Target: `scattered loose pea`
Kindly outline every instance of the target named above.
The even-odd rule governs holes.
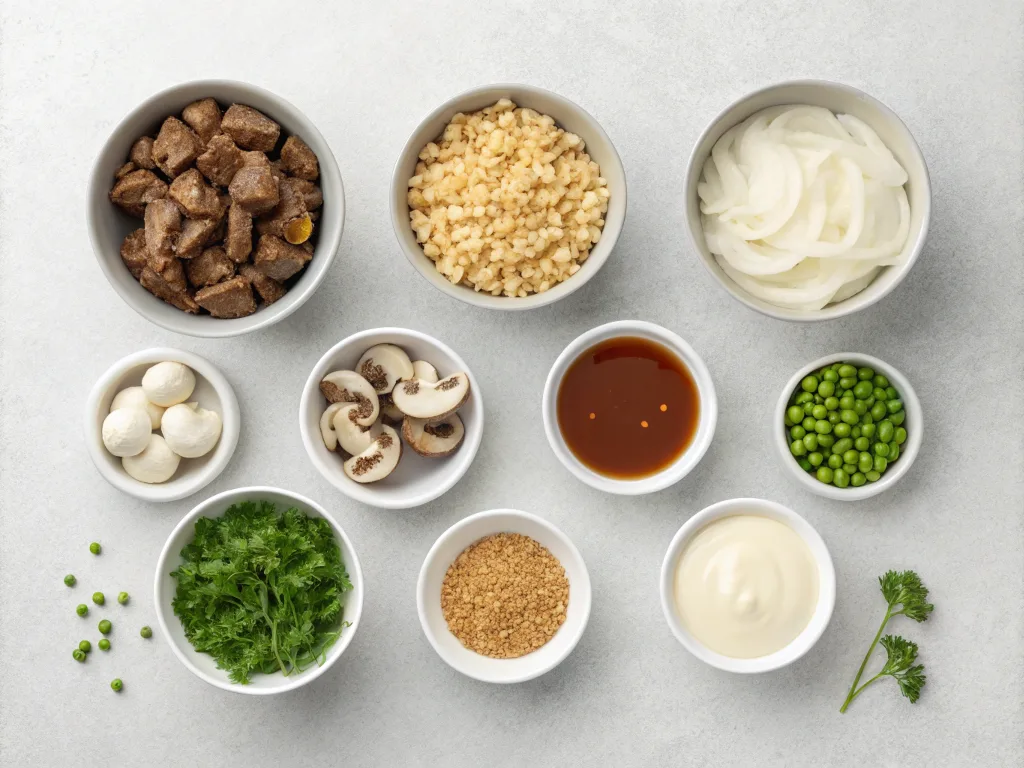
[[[117,600],[119,604],[124,605],[128,603],[130,598],[127,592],[122,591],[118,595]]]
[[[87,653],[91,652],[92,647],[90,641],[86,640],[82,640],[79,644],[79,648],[82,652]]]
[[[98,630],[104,635],[109,634],[112,628],[112,623],[108,620],[104,619],[99,622],[98,626]]]
[[[98,641],[98,646],[100,650],[105,651],[109,651],[111,646],[110,642],[107,638],[103,638]]]
[[[105,601],[105,595],[101,592],[95,592],[92,596],[93,602],[98,605],[104,605]]]
[[[110,684],[111,689],[115,692],[120,692],[123,687],[123,681],[119,678],[115,678]]]
[[[89,546],[90,552],[95,555],[99,555],[101,552],[101,545],[97,542],[92,542]]]
[[[86,659],[86,653],[79,648],[74,648],[72,655],[75,660],[79,662],[84,662]]]
[[[87,604],[79,604],[76,608],[76,612],[78,616],[83,617],[87,615],[89,610]]]
[[[143,626],[140,631],[141,637],[148,639],[152,637],[152,629],[148,626]]]
[[[76,578],[73,574],[69,574],[64,577],[64,584],[69,587],[73,587],[77,582]]]

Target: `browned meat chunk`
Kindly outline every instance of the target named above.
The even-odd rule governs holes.
[[[253,261],[256,267],[267,276],[279,281],[285,281],[303,269],[312,257],[310,253],[300,246],[294,246],[273,235],[264,235],[259,238]]]
[[[252,215],[240,206],[232,204],[228,211],[227,220],[227,232],[225,245],[228,258],[235,263],[245,262],[252,250]]]
[[[152,202],[145,208],[145,237],[149,258],[149,264],[155,271],[162,274],[168,262],[174,260],[176,247],[181,230],[181,214],[174,202],[168,199],[160,199]]]
[[[267,276],[251,264],[243,264],[237,269],[240,275],[249,281],[265,304],[271,304],[284,296],[287,290],[281,283]]]
[[[151,170],[156,167],[152,154],[154,142],[153,138],[147,136],[143,136],[136,140],[132,146],[129,154],[129,158],[137,167]]]
[[[279,203],[279,182],[272,174],[268,167],[250,166],[241,169],[236,173],[229,187],[229,193],[234,203],[245,209],[255,216],[271,210]]]
[[[253,166],[271,168],[271,162],[264,152],[256,151],[242,151],[242,161],[243,167],[249,167]]]
[[[221,129],[232,137],[237,145],[245,149],[267,152],[274,150],[280,134],[280,125],[253,108],[243,105],[233,104],[224,114],[221,124]]]
[[[182,259],[192,259],[198,256],[209,242],[217,240],[213,237],[218,225],[213,219],[185,219],[176,249],[176,255]]]
[[[256,220],[256,230],[259,235],[271,234],[280,237],[284,237],[284,228],[286,224],[294,219],[304,216],[307,212],[304,198],[294,185],[295,180],[286,177],[279,182],[279,201],[272,211]]]
[[[313,181],[318,178],[319,170],[317,157],[301,138],[293,135],[288,137],[281,149],[280,156],[282,168],[285,173],[298,178]]]
[[[145,231],[142,227],[125,237],[120,249],[121,258],[134,278],[138,280],[143,270],[148,264],[147,258],[148,254],[145,238]]]
[[[175,117],[171,116],[165,120],[153,145],[152,154],[154,162],[165,174],[173,179],[185,171],[196,159],[202,151],[202,143],[198,136],[187,126]]]
[[[215,189],[207,185],[201,173],[197,169],[192,168],[178,176],[171,184],[169,192],[170,196],[181,208],[189,218],[198,218],[218,220],[223,216],[224,212],[221,201]]]
[[[227,134],[219,134],[210,139],[207,143],[205,152],[197,158],[196,163],[197,167],[210,182],[222,187],[228,186],[235,174],[243,166],[243,154]]]
[[[212,98],[205,98],[185,106],[182,115],[183,119],[195,132],[204,144],[208,143],[210,139],[220,131],[221,115],[220,109],[216,101]]]
[[[323,203],[323,198],[321,189],[316,185],[310,181],[296,178],[291,180],[291,186],[299,192],[303,196],[307,210],[311,212],[321,207]]]
[[[256,304],[249,282],[243,277],[235,277],[202,289],[196,293],[195,300],[200,306],[208,311],[212,316],[220,318],[235,318],[245,316],[256,312]]]
[[[181,310],[195,314],[199,313],[199,306],[191,296],[184,290],[179,290],[170,284],[159,274],[148,266],[143,269],[139,279],[142,286],[147,290],[159,298]]]
[[[142,169],[131,172],[117,181],[110,193],[111,201],[132,215],[142,218],[148,203],[165,197],[168,190],[168,185],[156,176],[152,171]]]
[[[119,180],[123,178],[133,171],[137,169],[135,164],[130,161],[120,167],[115,173],[115,179]]]
[[[198,256],[187,263],[186,270],[189,282],[196,288],[215,284],[234,275],[236,266],[227,257],[223,248],[219,246],[214,246],[206,249]]]

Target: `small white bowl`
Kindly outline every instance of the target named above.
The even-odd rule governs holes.
[[[452,526],[439,537],[428,553],[421,568],[417,584],[417,606],[420,622],[428,641],[441,658],[454,669],[469,677],[485,682],[508,684],[531,680],[553,669],[572,652],[584,632],[591,611],[591,586],[588,572],[582,556],[567,536],[552,524],[535,515],[513,509],[497,509],[473,514]],[[485,537],[503,532],[519,534],[530,537],[549,550],[565,569],[570,591],[565,622],[545,645],[527,655],[513,659],[500,659],[488,657],[466,648],[449,630],[441,608],[441,588],[449,566],[469,546]]]
[[[361,616],[364,592],[361,568],[352,543],[339,525],[324,508],[306,497],[281,489],[270,487],[247,487],[220,493],[201,503],[187,514],[172,531],[160,554],[155,574],[154,593],[158,624],[176,656],[188,670],[207,683],[231,692],[254,695],[267,695],[285,692],[305,685],[325,673],[339,658],[351,642],[358,627]],[[309,516],[325,519],[332,528],[353,588],[343,596],[343,620],[351,623],[327,652],[323,665],[314,664],[300,673],[286,677],[280,671],[273,674],[254,674],[247,685],[232,683],[224,670],[218,668],[212,656],[195,651],[186,637],[180,621],[174,613],[172,602],[178,585],[170,575],[181,563],[180,551],[193,540],[195,521],[202,516],[216,519],[235,503],[258,500],[274,501],[280,513],[292,505]]]
[[[352,499],[378,508],[401,509],[422,505],[439,497],[456,484],[466,472],[476,456],[483,435],[484,405],[479,383],[461,357],[441,341],[421,332],[399,328],[377,328],[356,333],[339,342],[324,354],[313,369],[303,389],[299,405],[299,427],[303,442],[312,463],[329,482]],[[424,360],[435,366],[441,378],[462,371],[467,372],[471,387],[470,399],[458,412],[466,430],[463,442],[451,456],[440,458],[427,458],[419,455],[404,445],[401,459],[395,471],[383,480],[367,484],[355,483],[344,472],[341,454],[326,449],[320,432],[319,419],[328,405],[318,386],[327,373],[337,370],[352,370],[364,352],[371,347],[382,343],[394,344],[405,350],[412,360]]]
[[[662,565],[660,577],[660,590],[663,612],[673,634],[686,649],[703,662],[724,671],[747,674],[768,672],[791,664],[809,651],[825,631],[833,612],[836,594],[835,571],[829,551],[817,531],[802,517],[795,512],[777,503],[755,498],[737,498],[716,503],[698,512],[681,527],[672,539]],[[692,635],[683,624],[675,607],[674,592],[674,577],[677,564],[686,546],[695,534],[715,520],[741,514],[748,514],[771,518],[787,525],[800,535],[810,549],[818,569],[819,581],[818,603],[808,625],[791,643],[782,649],[764,657],[745,659],[729,657],[711,650]]]
[[[194,354],[173,348],[152,348],[135,353],[119,360],[106,371],[94,385],[87,399],[85,411],[85,438],[91,458],[103,477],[116,488],[139,499],[155,502],[167,502],[184,498],[200,490],[214,480],[226,467],[237,446],[240,426],[239,405],[230,383],[209,361]],[[121,459],[107,452],[102,440],[102,425],[115,395],[123,389],[139,385],[146,370],[153,365],[165,361],[181,362],[191,368],[196,378],[195,390],[188,400],[198,402],[201,407],[218,412],[222,421],[222,433],[215,448],[204,456],[192,459],[182,459],[174,476],[163,484],[147,484],[134,479],[124,470]]]
[[[858,353],[837,353],[820,358],[801,369],[789,381],[780,396],[773,414],[771,428],[772,440],[783,468],[803,487],[818,496],[843,501],[857,501],[873,497],[890,488],[909,471],[919,452],[922,441],[923,415],[921,404],[909,380],[889,364],[872,356]],[[904,427],[907,431],[907,440],[900,448],[900,456],[876,482],[857,487],[840,488],[820,482],[811,474],[802,469],[791,452],[784,424],[785,415],[790,399],[798,389],[803,378],[811,373],[836,362],[849,363],[856,366],[867,366],[887,377],[903,401],[906,418]]]
[[[711,444],[717,423],[717,398],[713,381],[706,365],[694,349],[678,335],[658,325],[642,321],[616,321],[595,328],[579,336],[564,349],[551,368],[545,384],[542,401],[542,414],[546,436],[553,452],[562,464],[580,480],[598,490],[621,495],[640,495],[662,490],[680,481],[695,468]],[[605,340],[620,337],[639,337],[659,343],[681,359],[696,383],[700,402],[700,413],[698,427],[690,444],[675,462],[654,474],[641,478],[628,480],[604,476],[583,464],[567,446],[558,424],[557,401],[560,385],[567,370],[578,357],[588,349]]]
[[[876,303],[893,290],[906,277],[923,248],[929,227],[931,204],[930,180],[925,160],[911,132],[895,113],[881,102],[860,90],[843,84],[820,80],[800,80],[779,83],[755,91],[735,101],[714,118],[699,138],[690,155],[684,183],[684,213],[691,241],[702,263],[720,285],[743,304],[768,316],[789,321],[808,322],[832,319],[852,314]],[[907,171],[908,181],[905,186],[911,209],[910,230],[901,265],[883,268],[865,288],[851,297],[828,305],[816,312],[779,307],[752,296],[725,274],[707,247],[702,226],[697,189],[704,165],[714,145],[726,131],[763,109],[788,104],[825,107],[835,113],[852,115],[869,124]]]
[[[101,268],[113,288],[130,307],[148,320],[174,332],[200,337],[215,338],[235,336],[270,326],[291,314],[311,296],[324,279],[340,246],[345,216],[344,190],[339,169],[329,145],[311,121],[297,108],[279,96],[249,83],[225,80],[203,80],[183,83],[159,92],[142,103],[121,120],[105,143],[92,167],[87,196],[87,221],[94,252]],[[320,176],[316,183],[321,187],[324,201],[315,232],[315,251],[311,261],[283,298],[247,317],[232,319],[220,319],[205,315],[192,315],[170,306],[147,291],[131,276],[120,257],[120,246],[125,236],[142,225],[142,220],[130,216],[111,203],[109,197],[115,171],[125,163],[132,145],[141,135],[155,135],[164,119],[171,115],[178,115],[191,101],[212,96],[224,107],[237,103],[248,105],[262,112],[282,126],[282,135],[298,135],[313,151],[319,160]]]
[[[394,230],[400,246],[411,264],[427,281],[446,294],[470,304],[491,309],[524,310],[548,305],[579,289],[595,275],[611,254],[623,226],[627,208],[626,176],[620,158],[608,136],[594,117],[573,102],[559,95],[537,87],[523,84],[496,84],[473,88],[450,99],[432,112],[421,122],[404,147],[395,166],[391,186],[391,216]],[[601,238],[576,274],[545,292],[522,298],[495,296],[461,285],[454,285],[436,269],[433,261],[425,255],[410,225],[407,197],[409,179],[414,176],[419,154],[425,145],[437,139],[455,114],[473,112],[492,105],[502,98],[508,98],[519,107],[526,107],[553,117],[558,126],[581,137],[591,158],[598,163],[609,190],[609,205]]]

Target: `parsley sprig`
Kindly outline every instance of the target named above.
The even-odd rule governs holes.
[[[184,561],[171,575],[178,581],[172,605],[193,648],[214,657],[219,668],[226,669],[232,682],[247,684],[254,672],[292,674],[322,661],[328,649],[336,642],[345,626],[341,597],[352,587],[330,525],[321,518],[310,517],[293,507],[279,514],[271,501],[236,503],[220,517],[196,520],[193,541],[180,552]]]
[[[885,616],[859,669],[840,711],[844,713],[855,698],[867,687],[880,678],[890,676],[896,680],[902,694],[912,703],[916,702],[926,681],[923,665],[915,664],[918,652],[918,645],[897,635],[882,635],[889,620],[896,616],[902,615],[918,622],[924,622],[935,607],[927,601],[928,591],[914,571],[888,571],[879,581],[882,594],[888,604]],[[858,686],[875,648],[879,644],[886,650],[887,659],[881,670],[862,685]]]

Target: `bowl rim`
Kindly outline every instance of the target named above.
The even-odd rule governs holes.
[[[743,674],[756,674],[772,671],[794,663],[812,649],[827,628],[834,610],[836,595],[836,581],[834,565],[828,547],[816,529],[803,517],[791,509],[779,503],[759,498],[734,498],[717,502],[699,511],[682,524],[671,540],[662,563],[660,575],[660,595],[663,613],[673,635],[695,657],[709,665],[728,672]],[[745,513],[775,519],[789,526],[803,539],[814,556],[819,578],[818,601],[808,625],[787,646],[767,656],[745,659],[726,656],[711,650],[684,629],[674,607],[674,571],[683,549],[695,534],[711,523],[720,519]]]
[[[578,479],[595,489],[614,494],[631,496],[647,494],[663,490],[681,481],[697,467],[713,441],[717,425],[718,411],[717,393],[708,367],[692,346],[673,331],[651,322],[636,320],[619,320],[600,325],[579,335],[564,348],[549,369],[542,394],[542,413],[545,433],[549,446],[562,465]],[[565,443],[557,423],[557,394],[566,370],[584,352],[603,339],[636,334],[665,346],[683,362],[697,386],[701,409],[700,421],[691,443],[673,463],[654,474],[631,480],[604,476],[589,468],[576,458]]]
[[[389,326],[368,329],[351,334],[329,348],[313,366],[300,393],[298,414],[300,435],[308,457],[320,474],[334,487],[353,500],[381,509],[407,509],[423,505],[442,496],[461,480],[475,459],[482,441],[485,412],[482,390],[476,377],[460,355],[445,343],[428,334],[411,329]],[[479,417],[466,427],[463,443],[449,459],[458,463],[450,476],[432,490],[395,501],[381,500],[371,484],[362,485],[351,481],[340,471],[330,471],[317,454],[317,445],[322,439],[318,433],[313,435],[307,427],[307,416],[320,396],[319,382],[330,366],[328,361],[343,349],[372,336],[393,336],[397,338],[412,338],[438,349],[452,359],[457,367],[466,372],[471,384],[471,397],[468,406],[479,410]],[[386,343],[403,344],[400,340],[393,340]]]
[[[500,82],[475,86],[449,98],[419,121],[402,148],[393,167],[390,191],[390,214],[394,233],[400,249],[414,269],[435,288],[465,303],[494,310],[519,311],[534,309],[552,304],[570,295],[588,282],[599,272],[613,252],[625,222],[628,211],[628,182],[621,156],[605,130],[593,115],[570,99],[547,89],[523,83]],[[568,111],[576,112],[587,123],[592,135],[599,137],[608,147],[613,164],[622,178],[622,191],[616,195],[622,199],[622,216],[608,217],[597,246],[592,250],[585,264],[594,264],[593,269],[583,270],[545,292],[521,298],[497,297],[460,285],[453,285],[446,278],[434,279],[439,274],[419,246],[414,249],[408,246],[404,236],[408,228],[408,204],[398,205],[398,192],[408,181],[400,169],[408,157],[417,155],[422,148],[417,137],[427,123],[445,115],[450,117],[461,110],[459,104],[480,94],[492,90],[519,91],[533,96],[541,95],[561,103]],[[582,137],[589,147],[589,137]],[[607,247],[601,247],[607,241]]]
[[[841,352],[821,357],[799,369],[789,380],[782,391],[772,415],[770,428],[777,455],[785,471],[807,490],[821,497],[847,502],[864,500],[875,496],[889,489],[905,476],[916,459],[922,443],[923,429],[923,413],[920,401],[909,380],[895,367],[875,357],[863,353]],[[790,398],[803,378],[813,371],[837,362],[868,366],[887,377],[900,393],[908,419],[915,428],[907,430],[907,441],[901,449],[898,463],[884,473],[878,481],[856,488],[851,485],[845,489],[822,483],[800,468],[792,456],[785,435],[785,428],[777,428],[783,424]]]
[[[514,684],[528,681],[541,676],[555,668],[573,652],[587,627],[592,607],[592,587],[588,570],[582,555],[568,536],[554,524],[535,514],[512,508],[496,508],[475,513],[459,520],[440,534],[428,551],[420,568],[416,586],[417,612],[423,633],[431,646],[440,658],[453,669],[468,677],[484,682],[498,684]],[[542,527],[566,546],[582,575],[581,588],[585,595],[583,611],[579,625],[573,632],[569,643],[561,653],[548,662],[512,678],[495,679],[471,671],[447,653],[434,634],[426,615],[426,580],[439,556],[442,545],[476,521],[505,516],[528,520]],[[502,528],[473,540],[502,532],[518,532]]]
[[[732,101],[717,113],[700,133],[689,154],[683,183],[684,195],[688,196],[693,176],[698,179],[703,167],[703,157],[698,157],[698,150],[708,137],[724,120],[730,112],[749,100],[776,90],[799,86],[842,92],[869,104],[893,124],[907,139],[910,152],[923,170],[919,181],[923,187],[925,204],[922,213],[921,225],[908,258],[903,264],[896,266],[892,282],[885,290],[869,300],[851,303],[860,293],[818,310],[809,312],[776,307],[751,296],[727,276],[716,271],[713,256],[710,260],[703,254],[707,247],[702,234],[699,239],[696,232],[703,229],[700,220],[691,225],[688,201],[684,199],[683,212],[688,224],[687,236],[697,258],[716,283],[733,298],[753,310],[772,318],[796,323],[815,322],[837,319],[868,308],[892,293],[907,276],[923,250],[929,232],[932,202],[930,174],[925,158],[913,134],[901,118],[884,102],[853,86],[835,81],[809,78],[778,81],[753,90]]]
[[[205,78],[180,82],[157,91],[132,108],[111,128],[91,163],[87,182],[86,207],[87,228],[94,256],[110,286],[125,304],[146,320],[169,331],[198,338],[229,338],[264,329],[288,317],[307,301],[323,282],[340,248],[345,227],[346,209],[343,178],[330,145],[313,122],[290,101],[264,88],[244,81],[219,78]],[[94,203],[99,196],[106,200],[110,181],[101,164],[115,134],[126,124],[154,109],[158,102],[179,92],[201,87],[237,89],[252,92],[292,112],[308,125],[308,136],[323,149],[316,154],[321,167],[320,184],[323,189],[323,167],[329,167],[337,181],[337,190],[331,189],[330,195],[338,211],[337,235],[326,242],[319,242],[314,254],[318,263],[309,283],[301,289],[294,285],[282,299],[244,318],[220,319],[204,315],[194,316],[181,312],[182,316],[194,318],[197,322],[171,320],[149,312],[144,305],[122,290],[115,275],[114,259],[104,256],[108,245],[100,233],[97,219],[93,212]],[[237,324],[236,320],[250,321]]]
[[[235,693],[260,696],[281,693],[301,687],[323,674],[340,658],[351,642],[361,619],[365,588],[358,556],[347,534],[323,506],[300,494],[273,486],[245,486],[221,492],[199,503],[178,522],[166,540],[159,555],[154,578],[154,602],[158,625],[173,653],[184,666],[197,677],[218,688]],[[330,650],[322,665],[316,665],[291,678],[285,678],[281,686],[273,688],[255,688],[212,677],[197,667],[170,638],[167,610],[162,600],[161,582],[171,556],[172,543],[179,535],[212,507],[223,504],[227,499],[262,493],[273,493],[293,499],[297,505],[314,511],[330,525],[341,549],[351,554],[346,559],[345,566],[354,585],[358,581],[360,588],[347,593],[356,598],[354,606],[345,600],[346,619],[351,625]],[[226,508],[219,511],[222,515]]]
[[[152,502],[167,502],[179,500],[197,493],[218,477],[228,465],[236,449],[240,431],[240,411],[237,399],[230,382],[210,361],[193,353],[169,347],[155,347],[138,351],[115,361],[94,383],[87,397],[84,415],[84,436],[90,457],[102,477],[115,488],[136,498]],[[184,363],[212,386],[221,402],[222,433],[217,445],[208,459],[193,476],[192,481],[173,490],[165,484],[146,484],[112,469],[108,462],[96,420],[99,415],[100,403],[116,381],[131,369],[168,360]]]

